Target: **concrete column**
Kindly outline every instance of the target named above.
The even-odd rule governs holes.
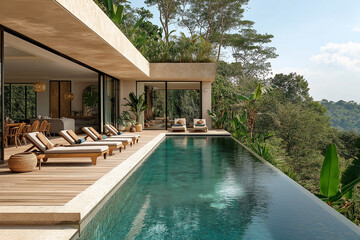
[[[210,130],[211,127],[211,119],[207,112],[207,110],[210,110],[211,112],[211,82],[204,82],[206,81],[202,82],[202,117],[207,120],[206,121],[207,125]]]

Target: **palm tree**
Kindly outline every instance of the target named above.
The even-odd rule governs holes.
[[[129,99],[125,98],[123,99],[128,102],[122,106],[128,106],[130,107],[130,111],[133,112],[136,118],[136,122],[139,123],[139,121],[141,113],[145,111],[148,107],[145,103],[145,101],[144,94],[139,95],[139,97],[136,96],[134,92],[131,92],[129,95]]]

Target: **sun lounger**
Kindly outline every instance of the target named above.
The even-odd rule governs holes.
[[[26,152],[30,151],[35,148],[38,149],[38,152],[45,155],[43,161],[47,161],[48,158],[72,158],[79,157],[83,158],[86,157],[90,157],[93,165],[96,165],[97,158],[100,156],[104,156],[104,159],[106,159],[110,149],[106,146],[57,146],[52,143],[48,138],[41,133],[37,132],[32,132],[25,135],[28,141],[34,145],[25,151]]]
[[[109,150],[109,154],[110,156],[113,155],[113,151],[117,149],[119,149],[119,151],[120,153],[123,146],[124,145],[120,142],[95,142],[86,142],[85,139],[82,139],[77,136],[72,130],[63,130],[59,132],[60,137],[61,136],[68,142],[72,145],[77,146],[108,146]]]
[[[109,134],[107,136],[110,138],[120,138],[124,137],[127,138],[131,138],[133,139],[133,143],[138,143],[140,136],[139,134],[125,134],[120,131],[113,126],[114,125],[109,124],[105,124],[104,126],[106,130],[107,129]]]
[[[206,124],[206,119],[194,119],[193,124],[193,131],[202,131],[207,132],[208,130],[208,128]]]
[[[174,120],[174,124],[171,129],[173,130],[171,131],[186,131],[186,119],[184,118],[175,118]]]
[[[123,144],[124,148],[124,150],[129,143],[131,147],[132,146],[133,140],[130,138],[119,138],[121,137],[114,139],[116,138],[106,138],[108,137],[104,135],[100,135],[96,130],[91,127],[83,127],[82,129],[87,135],[89,137],[94,141],[97,142],[120,142]]]

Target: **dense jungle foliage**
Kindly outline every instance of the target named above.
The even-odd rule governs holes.
[[[360,172],[357,157],[359,153],[356,143],[360,136],[357,132],[341,130],[351,129],[346,126],[355,124],[350,116],[357,113],[358,105],[352,107],[348,104],[326,102],[318,103],[309,94],[308,84],[304,77],[296,73],[271,75],[271,65],[269,60],[277,57],[276,49],[270,46],[273,36],[269,34],[260,34],[253,27],[254,23],[244,19],[243,14],[248,0],[164,0],[145,0],[146,6],[156,6],[160,14],[161,27],[150,22],[152,15],[147,9],[132,9],[127,1],[103,0],[97,2],[146,58],[153,62],[217,62],[217,72],[216,79],[212,85],[212,111],[209,111],[214,127],[227,129],[238,139],[254,151],[314,194],[320,193],[319,185],[321,168],[323,163],[326,147],[331,143],[336,145],[339,156],[339,169],[342,179],[347,179],[351,174]],[[352,195],[345,195],[342,199],[342,203],[334,208],[359,225],[360,216],[359,189],[355,188]],[[337,127],[336,120],[341,122],[339,129],[331,127],[330,115]],[[171,31],[172,28],[185,29],[187,33],[178,33]],[[330,109],[328,117],[326,107]],[[349,115],[342,113],[346,109]]]
[[[346,102],[346,101],[341,100],[337,102],[325,100],[321,100],[321,104],[327,107],[327,115],[332,119],[330,119],[333,126],[341,130],[352,131],[360,132],[360,105],[357,103],[353,101]]]

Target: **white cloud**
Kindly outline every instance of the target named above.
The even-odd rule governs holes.
[[[354,71],[360,71],[360,43],[349,41],[351,42],[341,44],[331,43],[331,42],[320,48],[320,54],[311,57],[310,60],[315,63],[318,64],[332,65],[337,66],[341,66]]]
[[[353,30],[355,32],[360,32],[360,27],[353,27],[352,31]]]

